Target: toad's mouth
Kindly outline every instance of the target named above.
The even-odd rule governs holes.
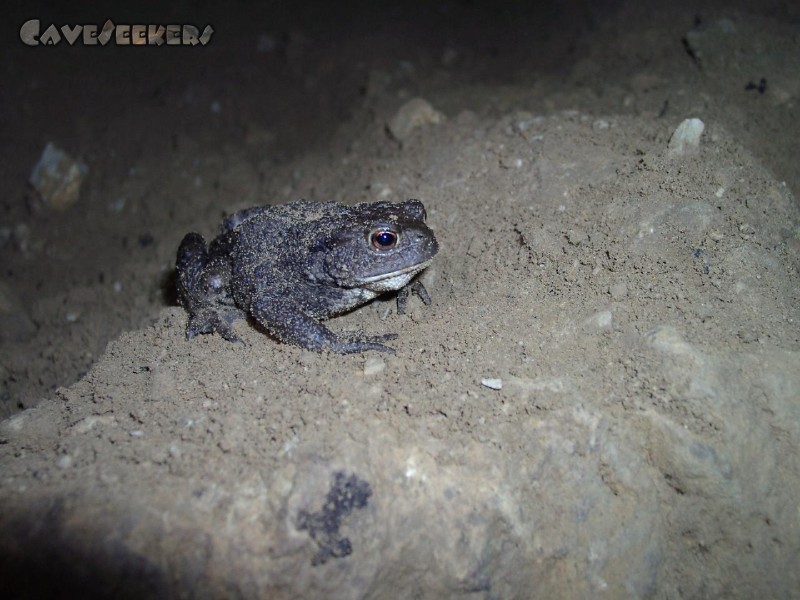
[[[404,268],[386,273],[377,274],[372,276],[360,277],[354,278],[359,285],[364,285],[376,283],[396,278],[405,275],[409,278],[418,272],[424,269],[431,264],[433,257],[423,262],[411,265]]]

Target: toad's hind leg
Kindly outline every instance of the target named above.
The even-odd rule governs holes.
[[[208,262],[208,253],[205,241],[201,234],[189,233],[183,239],[179,247],[176,262],[177,280],[176,284],[179,303],[189,311],[204,270]]]
[[[241,341],[231,329],[232,322],[244,315],[234,304],[229,291],[230,267],[224,259],[210,257],[205,241],[201,235],[196,233],[189,233],[184,238],[178,250],[176,263],[177,279],[177,292],[179,303],[190,313],[186,331],[187,339],[199,334],[217,332],[232,343]]]

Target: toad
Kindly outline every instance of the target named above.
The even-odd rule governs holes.
[[[431,303],[428,294],[415,276],[428,266],[438,251],[437,239],[426,223],[426,212],[421,201],[365,203],[349,206],[333,202],[303,201],[282,205],[249,208],[235,213],[223,220],[219,235],[208,245],[199,233],[188,233],[178,249],[176,265],[178,299],[189,315],[186,337],[215,332],[231,342],[240,342],[232,327],[234,320],[248,316],[279,340],[311,350],[353,353],[371,350],[394,353],[393,349],[382,342],[398,337],[392,333],[370,336],[335,333],[320,321],[355,308],[386,292],[397,291],[397,313],[404,313],[409,292],[415,292],[425,304]]]

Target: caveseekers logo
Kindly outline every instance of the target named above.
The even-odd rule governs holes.
[[[148,46],[176,45],[185,46],[206,45],[210,40],[215,30],[208,24],[202,32],[194,25],[115,24],[111,19],[107,20],[100,29],[96,24],[80,25],[63,25],[59,27],[51,24],[43,30],[39,19],[31,19],[23,24],[20,29],[20,40],[28,46],[54,46],[64,42],[71,46],[78,42],[87,46],[100,45],[104,46],[113,40],[116,45],[123,46],[129,45]]]

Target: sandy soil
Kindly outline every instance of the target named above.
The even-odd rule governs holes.
[[[469,3],[276,9],[243,3],[223,13],[189,3],[170,12],[145,5],[106,12],[59,8],[17,11],[4,31],[2,199],[0,317],[0,580],[19,597],[520,598],[588,597],[697,598],[800,597],[800,277],[799,169],[800,11],[793,3],[570,3],[527,9],[512,3],[491,8]],[[186,315],[174,302],[174,253],[184,233],[213,235],[223,214],[248,206],[301,199],[348,201],[420,198],[442,248],[423,278],[433,305],[410,300],[408,315],[396,315],[389,297],[329,322],[332,329],[399,333],[396,356],[315,354],[279,343],[242,322],[236,324],[241,347],[214,336],[185,340]],[[214,25],[216,38],[204,49],[28,48],[18,42],[18,24],[33,16],[55,23],[172,20]],[[39,199],[26,182],[46,143],[53,141],[90,169],[77,203],[58,211]],[[444,118],[419,124],[399,141],[386,126],[413,97],[425,99]],[[672,133],[688,117],[706,125],[697,150],[669,152]]]

